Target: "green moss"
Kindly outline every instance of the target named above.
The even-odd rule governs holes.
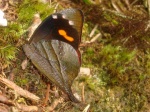
[[[2,47],[4,46],[0,46],[0,56],[1,60],[0,58],[1,64],[9,64],[7,65],[11,64],[10,61],[15,58],[15,55],[17,51],[17,48],[11,45],[7,45],[7,46]]]
[[[18,49],[17,46],[16,46],[19,40],[25,32],[26,32],[32,21],[34,14],[38,13],[41,14],[42,19],[51,14],[54,10],[55,3],[51,8],[47,5],[40,2],[36,0],[24,0],[17,6],[18,8],[16,9],[18,13],[18,18],[14,21],[9,22],[8,26],[6,27],[0,27],[1,32],[1,36],[0,43],[1,41],[0,50],[0,60],[2,60],[1,63],[4,64],[8,65],[12,62],[10,61],[16,58],[15,57],[17,53]]]
[[[102,15],[104,19],[100,19],[99,25],[103,31],[102,30],[103,37],[96,42],[92,43],[85,47],[81,48],[83,52],[82,61],[82,66],[91,68],[91,76],[79,76],[75,82],[75,86],[76,90],[81,92],[82,88],[81,84],[85,86],[85,99],[86,103],[90,105],[89,111],[94,112],[107,112],[116,111],[123,112],[121,111],[141,112],[147,111],[146,108],[149,103],[148,97],[149,99],[150,75],[150,50],[148,45],[150,41],[149,34],[149,30],[145,32],[145,25],[143,28],[143,23],[145,23],[145,19],[143,19],[137,15],[133,13],[133,17],[137,17],[136,20],[129,18],[125,15],[118,15],[105,11],[104,11]],[[40,13],[42,20],[54,11],[55,4],[52,4],[51,7],[36,0],[25,0],[18,5],[18,17],[15,21],[11,21],[7,27],[1,27],[0,50],[0,60],[2,64],[11,64],[12,60],[16,59],[16,54],[19,50],[17,44],[22,35],[26,32],[31,23],[33,17],[35,13]],[[37,88],[36,93],[38,95],[42,98],[44,96],[42,92],[47,86],[40,82],[37,77],[38,73],[31,66],[25,70],[20,69],[20,65],[21,61],[17,62],[20,58],[14,63],[18,68],[15,74],[15,82],[22,87],[26,87],[30,86]],[[87,22],[84,24],[82,41],[84,42],[90,40],[89,35],[94,26],[93,23],[85,21]],[[60,104],[56,109],[70,112],[73,111],[77,112],[82,111],[73,106],[67,105],[66,102],[61,104],[64,105],[59,108]],[[113,7],[111,3],[107,1],[109,3],[105,6]],[[102,32],[97,29],[96,33]],[[143,49],[139,49],[141,45]],[[34,87],[32,84],[34,81]],[[92,17],[95,18],[96,15]]]
[[[115,16],[109,13],[103,13],[104,18],[108,21],[112,23],[114,25],[119,25],[119,22]]]
[[[145,84],[145,80],[146,82],[149,80],[149,76],[150,56],[149,48],[146,49],[146,53],[141,52],[137,49],[133,50],[128,50],[128,49],[124,47],[119,45],[105,44],[102,46],[98,46],[94,44],[91,48],[91,46],[86,48],[84,53],[83,54],[83,60],[84,66],[89,67],[92,69],[91,74],[92,72],[92,76],[85,76],[79,78],[79,82],[80,81],[84,82],[86,86],[85,93],[86,98],[91,99],[93,100],[87,100],[91,105],[90,111],[105,111],[107,112],[116,110],[117,111],[137,111],[144,110],[145,108],[145,103],[147,103],[147,101],[146,92],[141,92],[144,91],[148,86],[149,85],[144,86]],[[82,79],[81,81],[80,78]]]

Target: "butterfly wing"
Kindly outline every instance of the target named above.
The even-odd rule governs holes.
[[[78,34],[79,41],[78,42],[78,47],[79,45],[79,44],[81,41],[82,30],[84,18],[82,11],[77,9],[72,10],[70,9],[65,10],[67,11],[62,11],[59,13],[63,13],[61,14],[66,15],[65,18],[71,21],[73,21],[73,23],[72,27],[77,30]]]
[[[43,39],[46,40],[56,39],[62,41],[63,41],[70,44],[71,45],[77,50],[81,41],[82,28],[83,24],[83,12],[82,14],[81,10],[75,9],[67,9],[57,13],[55,13],[46,18],[39,26],[35,31],[32,36],[30,40],[30,43],[35,43]],[[57,32],[60,30],[64,30],[68,36],[73,38],[74,40],[75,41],[70,41],[65,38],[63,38],[65,37]]]
[[[81,11],[76,9],[69,9],[62,11],[59,13],[52,14],[52,15],[45,19],[37,29],[31,38],[29,44],[24,45],[23,48],[28,58],[31,59],[32,63],[50,80],[62,89],[69,97],[72,101],[77,102],[79,101],[74,97],[74,96],[71,90],[71,86],[73,82],[73,81],[77,76],[79,71],[80,65],[80,53],[78,49],[81,40],[81,36],[83,21],[83,15]],[[73,41],[70,41],[69,38],[73,38]],[[60,32],[58,31],[64,31],[62,32],[58,33]]]
[[[78,55],[75,49],[70,45],[64,42],[56,40],[53,40],[48,42],[44,41],[37,42],[36,45],[31,45],[27,44],[23,47],[25,52],[27,56],[38,69],[40,71],[49,79],[64,91],[69,97],[72,101],[77,102],[79,101],[73,96],[71,89],[71,86],[74,80],[78,74],[80,66],[80,64],[78,61]]]

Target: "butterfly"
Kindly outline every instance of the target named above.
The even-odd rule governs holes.
[[[74,80],[77,76],[78,75],[81,64],[81,55],[79,49],[79,45],[81,41],[81,37],[84,18],[82,11],[78,9],[74,9],[70,8],[72,9],[66,9],[62,11],[53,14],[49,16],[40,24],[31,37],[28,43],[23,46],[23,49],[26,55],[32,62],[35,66],[48,80],[52,82],[60,88],[63,92],[67,94],[70,100],[74,102],[78,102],[80,101],[75,98],[71,89],[72,84]]]

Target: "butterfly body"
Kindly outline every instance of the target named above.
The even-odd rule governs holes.
[[[71,89],[71,86],[74,80],[78,74],[81,63],[81,59],[80,53],[78,49],[81,39],[81,37],[80,39],[82,29],[83,21],[83,15],[81,11],[76,9],[68,9],[61,12],[53,14],[45,19],[41,24],[36,30],[32,36],[29,42],[29,44],[25,44],[23,47],[24,51],[27,56],[38,69],[39,71],[43,73],[45,77],[54,83],[62,90],[67,94],[71,101],[75,102],[79,102],[78,101],[74,96]]]

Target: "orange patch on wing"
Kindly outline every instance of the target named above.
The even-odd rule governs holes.
[[[64,30],[58,30],[58,33],[62,36],[67,40],[71,42],[74,41],[74,38],[71,37],[67,35],[66,31]]]

